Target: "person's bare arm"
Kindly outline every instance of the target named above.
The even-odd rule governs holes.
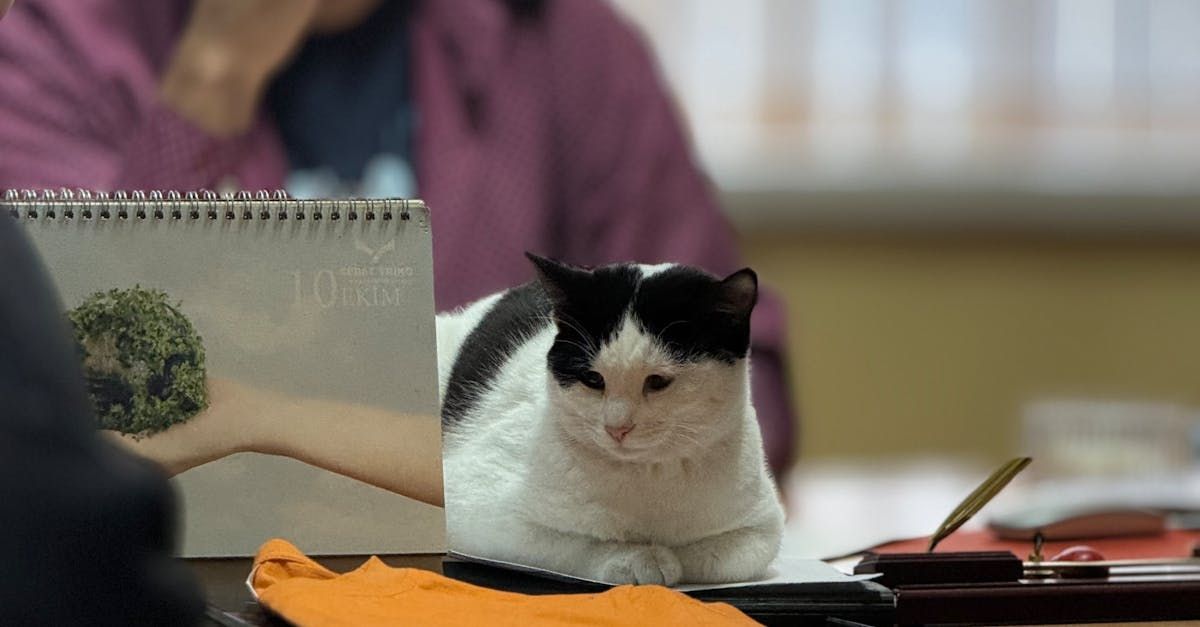
[[[339,32],[360,22],[380,4],[380,0],[196,0],[174,56],[163,77],[161,92],[164,102],[182,116],[217,137],[231,137],[244,133],[252,126],[267,86],[275,74],[280,71],[311,32]]]
[[[440,420],[435,416],[405,415],[365,405],[293,397],[218,378],[209,378],[209,407],[187,421],[146,437],[113,434],[124,446],[160,464],[171,476],[237,452],[254,452],[286,456],[434,505],[443,506]]]
[[[321,0],[196,0],[175,54],[164,74],[161,91],[163,101],[182,116],[217,137],[231,137],[245,132],[251,127],[267,84],[303,41]]]
[[[328,0],[206,0],[153,3],[78,2],[74,0],[17,1],[4,18],[0,41],[0,143],[0,187],[47,189],[80,188],[108,191],[123,189],[204,189],[230,182],[242,188],[278,187],[286,174],[270,125],[261,114],[260,95],[270,77],[301,42],[306,31],[296,32],[309,4]],[[243,23],[221,30],[234,11],[247,18]],[[255,11],[271,15],[271,19],[255,19]],[[172,29],[172,38],[164,36],[164,29]]]
[[[370,406],[306,399],[293,399],[267,415],[259,423],[259,434],[249,449],[264,453],[283,455],[437,506],[443,506],[441,451],[441,423],[439,417],[398,414]]]

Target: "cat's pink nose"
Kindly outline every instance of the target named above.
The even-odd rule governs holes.
[[[637,426],[631,423],[626,424],[617,426],[606,426],[605,429],[607,432],[616,442],[621,443],[630,432]]]

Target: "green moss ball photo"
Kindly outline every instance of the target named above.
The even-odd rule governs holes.
[[[208,405],[205,381],[205,354],[201,338],[191,323],[161,290],[134,287],[95,293],[67,314],[81,355],[84,374],[100,427],[138,436],[151,435],[188,419]]]

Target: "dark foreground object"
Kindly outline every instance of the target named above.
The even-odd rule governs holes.
[[[152,465],[117,449],[98,435],[73,344],[57,298],[35,255],[7,211],[0,207],[0,531],[0,623],[7,625],[186,625],[198,623],[204,610],[198,591],[184,565],[170,557],[175,543],[175,501],[165,476]]]
[[[890,625],[894,623],[894,602],[892,592],[872,581],[834,584],[807,584],[735,588],[689,593],[694,598],[708,602],[723,602],[735,606],[752,618],[768,626],[837,624],[844,625]],[[564,582],[476,563],[447,558],[443,563],[443,571],[446,576],[470,583],[495,589],[528,594],[551,594],[597,592],[605,590],[608,586]]]
[[[1024,563],[1011,552],[979,552],[868,554],[854,570],[858,573],[883,573],[882,580],[895,592],[895,622],[900,625],[973,624],[1032,624],[1166,621],[1200,619],[1200,567],[1185,558],[1170,562],[1158,560],[1141,564],[1115,562],[1099,577],[1089,568],[1055,570],[1047,568],[1054,562]]]

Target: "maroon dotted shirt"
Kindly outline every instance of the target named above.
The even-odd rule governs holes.
[[[533,277],[525,250],[592,266],[613,261],[681,262],[728,274],[740,265],[734,235],[693,157],[676,112],[642,39],[601,0],[549,0],[538,17],[514,17],[500,0],[440,0],[421,2],[411,17],[411,83],[418,122],[413,156],[420,195],[432,207],[437,305],[444,310]],[[232,140],[213,139],[158,101],[158,82],[189,10],[187,0],[20,0],[0,26],[0,187],[190,190],[231,184],[244,189],[281,188],[288,168],[279,134],[265,110],[251,132]],[[753,317],[753,388],[771,464],[778,471],[790,460],[794,423],[783,372],[784,320],[779,302],[765,293]]]

